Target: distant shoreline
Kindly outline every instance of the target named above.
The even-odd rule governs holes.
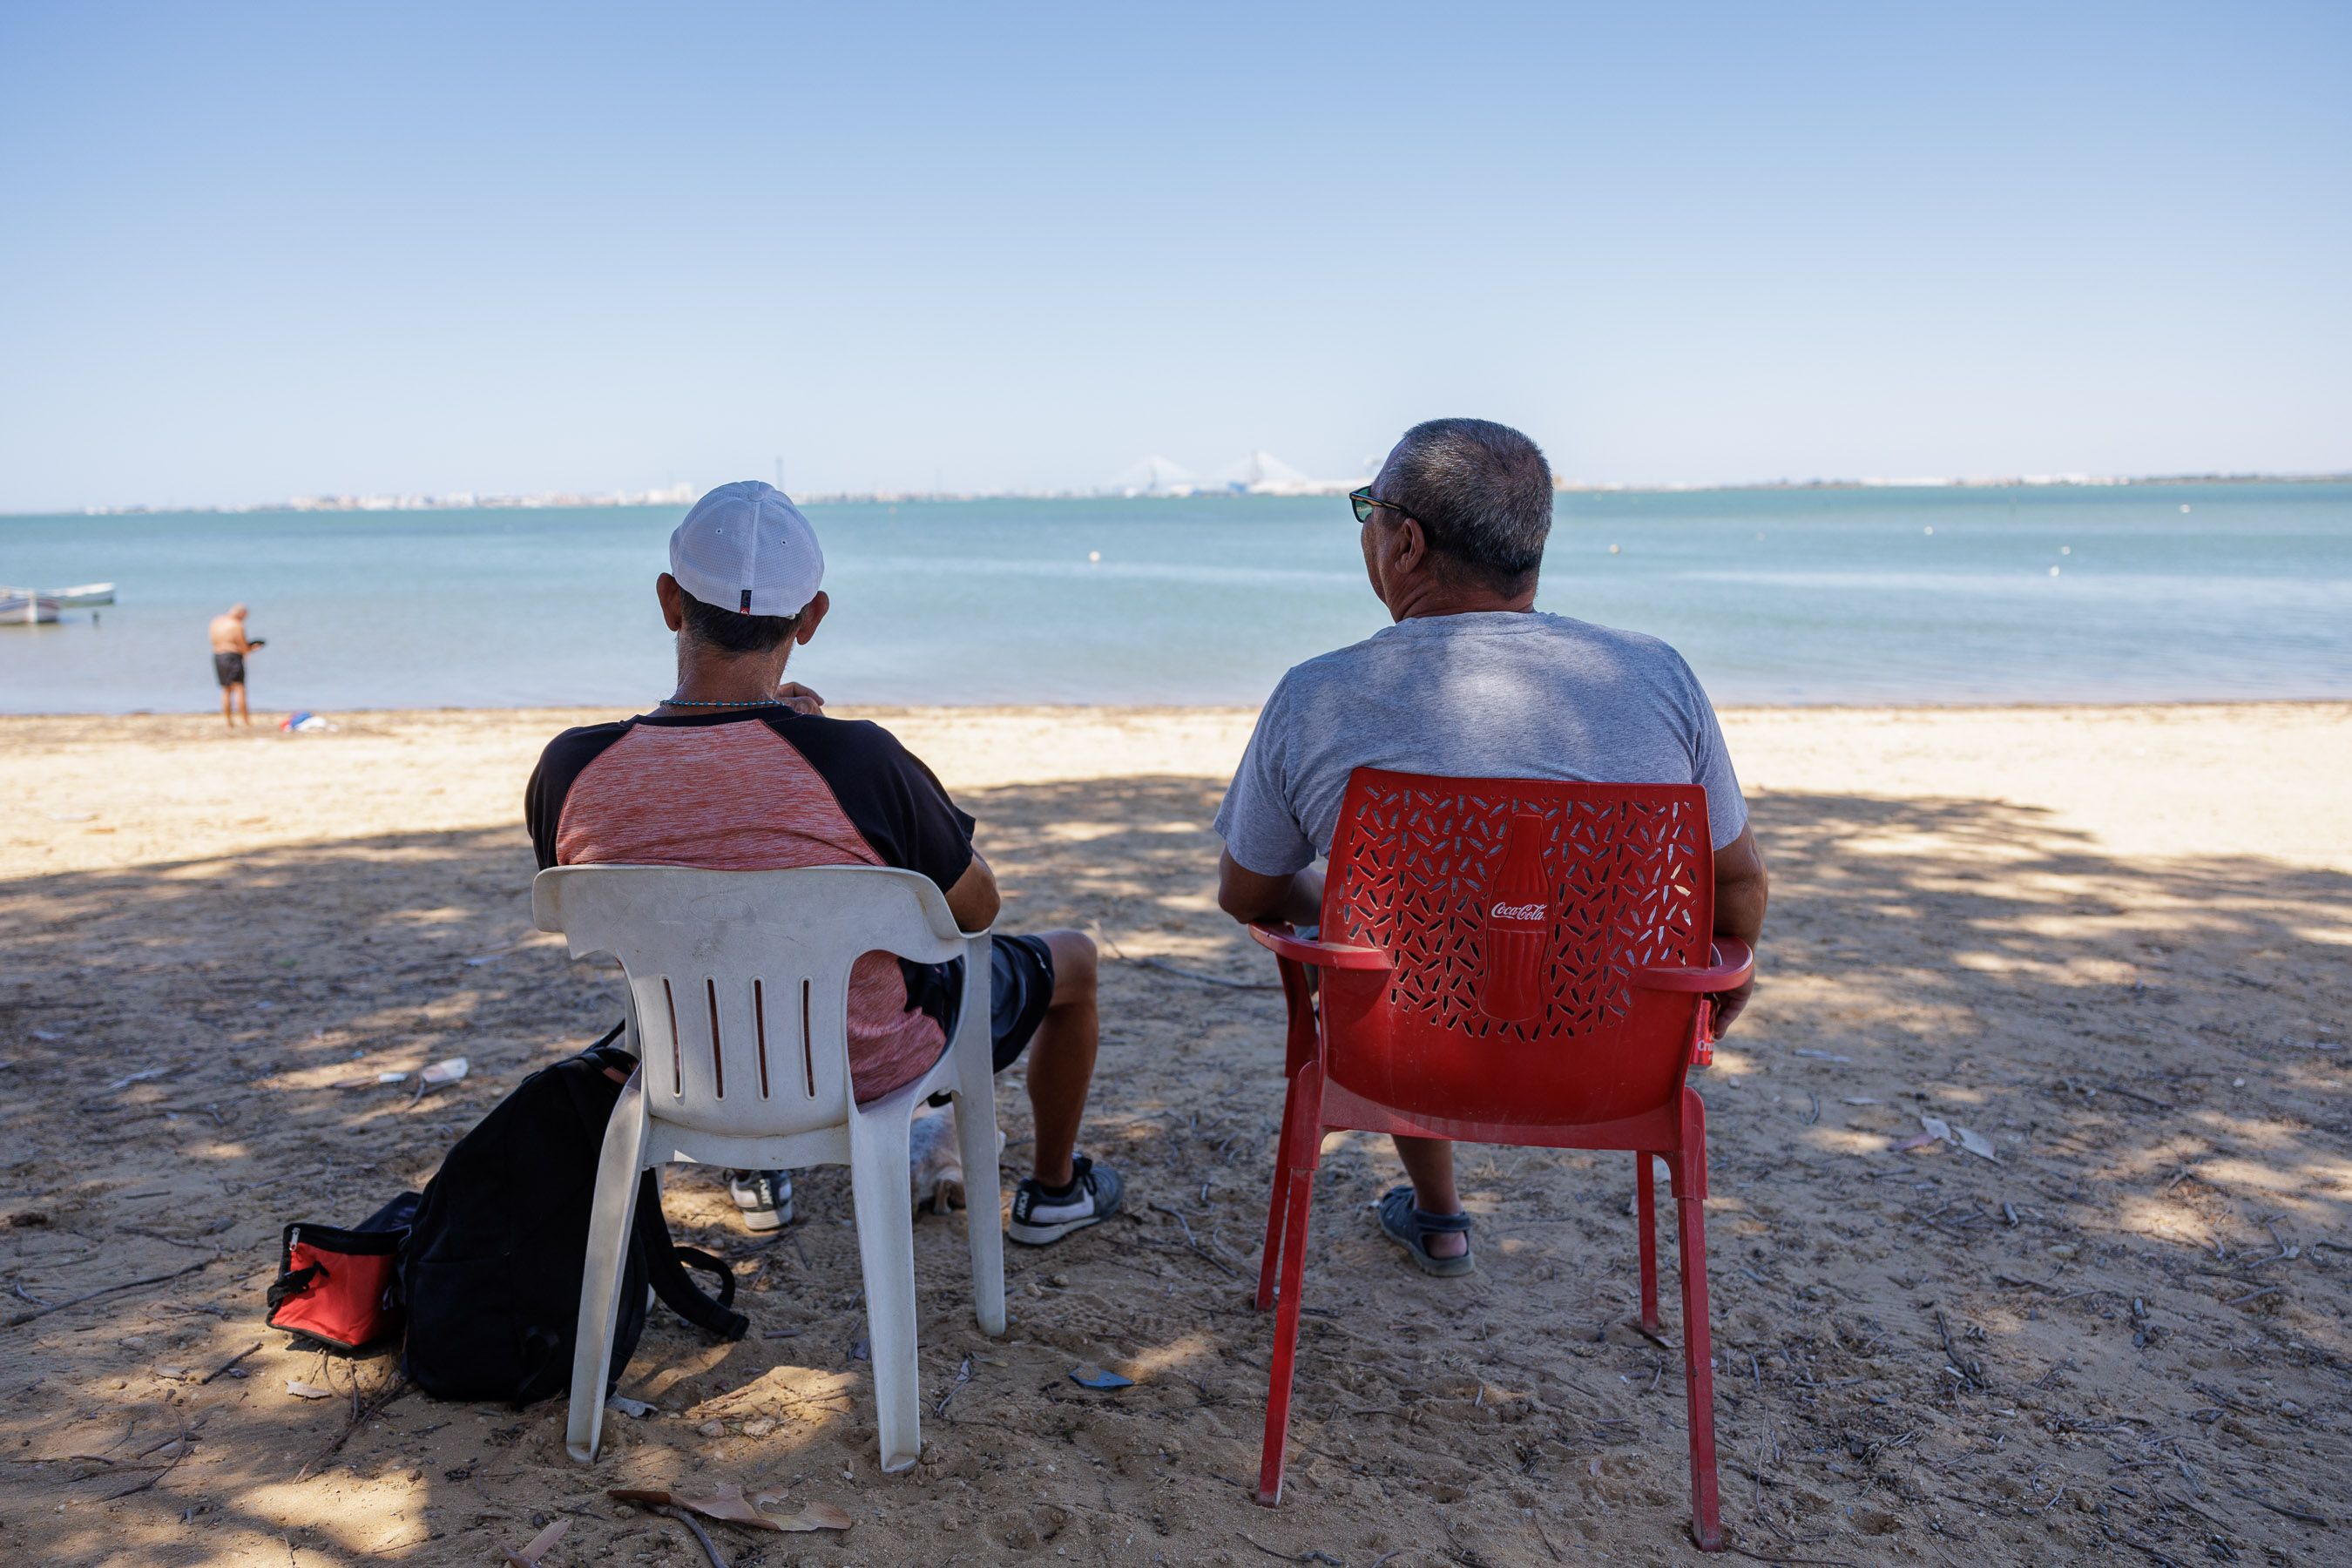
[[[1816,491],[1890,491],[2045,489],[2352,484],[2352,470],[2321,473],[2188,474],[2111,477],[2083,474],[1942,478],[1832,478],[1708,483],[1618,483],[1563,480],[1554,486],[1557,495],[1681,495]],[[247,504],[97,506],[58,510],[0,510],[0,520],[201,515],[320,514],[612,509],[677,510],[694,498],[687,486],[661,491],[441,496],[412,495],[302,497]],[[795,492],[795,500],[809,505],[911,505],[1007,500],[1052,501],[1117,501],[1222,500],[1343,493],[1325,486],[1315,489],[1232,490],[1206,488],[1160,494],[1097,490]]]
[[[1720,715],[1749,717],[1871,714],[1960,717],[1971,714],[2038,713],[2109,714],[2339,709],[2352,721],[2352,694],[2312,697],[2193,698],[2129,700],[1834,701],[1717,704]],[[1157,721],[1173,719],[1255,717],[1259,708],[1253,704],[993,703],[834,704],[835,715],[884,722],[951,715],[966,718]],[[277,721],[291,712],[313,712],[331,721],[344,717],[388,722],[469,716],[529,715],[562,724],[601,722],[646,710],[642,708],[588,704],[299,709],[255,709],[254,733],[276,732]],[[192,723],[220,729],[217,708],[191,707],[178,710],[0,710],[0,731],[45,724]]]

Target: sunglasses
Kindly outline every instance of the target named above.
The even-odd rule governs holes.
[[[1384,508],[1412,521],[1418,521],[1391,504],[1380,500],[1371,495],[1370,487],[1368,485],[1348,494],[1359,524],[1368,523],[1374,510]]]

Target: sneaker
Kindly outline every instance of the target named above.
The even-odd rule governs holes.
[[[1067,1188],[1049,1190],[1034,1177],[1024,1179],[1014,1195],[1008,1234],[1012,1240],[1033,1246],[1049,1245],[1075,1231],[1095,1224],[1118,1212],[1124,1182],[1112,1168],[1097,1165],[1083,1154],[1073,1157],[1073,1178]]]
[[[728,1172],[729,1192],[740,1211],[747,1228],[755,1232],[776,1231],[790,1222],[793,1216],[793,1190],[788,1171],[737,1171]]]

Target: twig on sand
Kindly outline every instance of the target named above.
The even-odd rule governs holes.
[[[338,1454],[362,1424],[410,1392],[414,1386],[404,1374],[395,1378],[389,1388],[373,1399],[361,1404],[355,1379],[354,1385],[354,1410],[342,1432],[322,1451],[306,1463],[296,1478],[298,1481],[305,1480],[328,1459]]]
[[[2233,1495],[2292,1520],[2323,1528],[2330,1528],[2330,1521],[2324,1517],[2301,1510],[2272,1502],[2243,1488],[2232,1487]]]
[[[248,1357],[262,1348],[264,1342],[257,1341],[199,1380],[199,1385],[207,1384],[230,1372]]]
[[[106,1495],[104,1500],[116,1500],[153,1488],[185,1458],[193,1446],[195,1427],[184,1426],[176,1439],[177,1450],[169,1461],[144,1480],[130,1484]]]
[[[165,1274],[109,1286],[70,1299],[12,1315],[0,1322],[0,1329],[14,1328],[51,1313],[116,1293],[167,1282],[197,1271],[218,1260],[219,1256],[216,1252],[214,1256]]]
[[[961,1386],[971,1379],[972,1357],[968,1354],[963,1358],[956,1376],[936,1404],[933,1413],[935,1418],[942,1415],[945,1410]]]
[[[700,1524],[686,1511],[667,1505],[653,1504],[650,1511],[671,1518],[686,1525],[700,1546],[714,1568],[730,1568],[712,1539]]]
[[[1177,1218],[1181,1227],[1188,1248],[1220,1269],[1230,1278],[1238,1278],[1238,1272],[1223,1260],[1207,1250],[1195,1237],[1184,1215],[1172,1207],[1155,1204],[1148,1205],[1150,1209]]]
[[[1237,980],[1181,967],[1152,957],[1120,955],[1121,961],[1149,969],[1201,983],[1231,989],[1253,991],[1280,991],[1279,982],[1250,982]]]
[[[1241,1532],[1241,1539],[1259,1551],[1271,1556],[1294,1563],[1328,1564],[1339,1568],[1345,1568],[1344,1560],[1317,1549],[1311,1549],[1302,1553],[1293,1554],[1265,1544],[1245,1532]]]
[[[1780,1553],[1759,1553],[1727,1541],[1722,1549],[1755,1561],[1775,1564],[1790,1564],[1811,1565],[1815,1568],[1855,1568],[1854,1564],[1841,1559],[1817,1559],[1791,1556]]]

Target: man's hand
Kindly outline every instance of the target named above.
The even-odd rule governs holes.
[[[1709,1000],[1713,1005],[1713,1033],[1718,1038],[1728,1030],[1731,1024],[1745,1008],[1755,989],[1755,982],[1752,973],[1748,981],[1735,990],[1709,994]]]
[[[776,691],[775,700],[791,706],[797,713],[804,715],[821,714],[824,701],[818,693],[798,682],[786,680],[780,682]]]

